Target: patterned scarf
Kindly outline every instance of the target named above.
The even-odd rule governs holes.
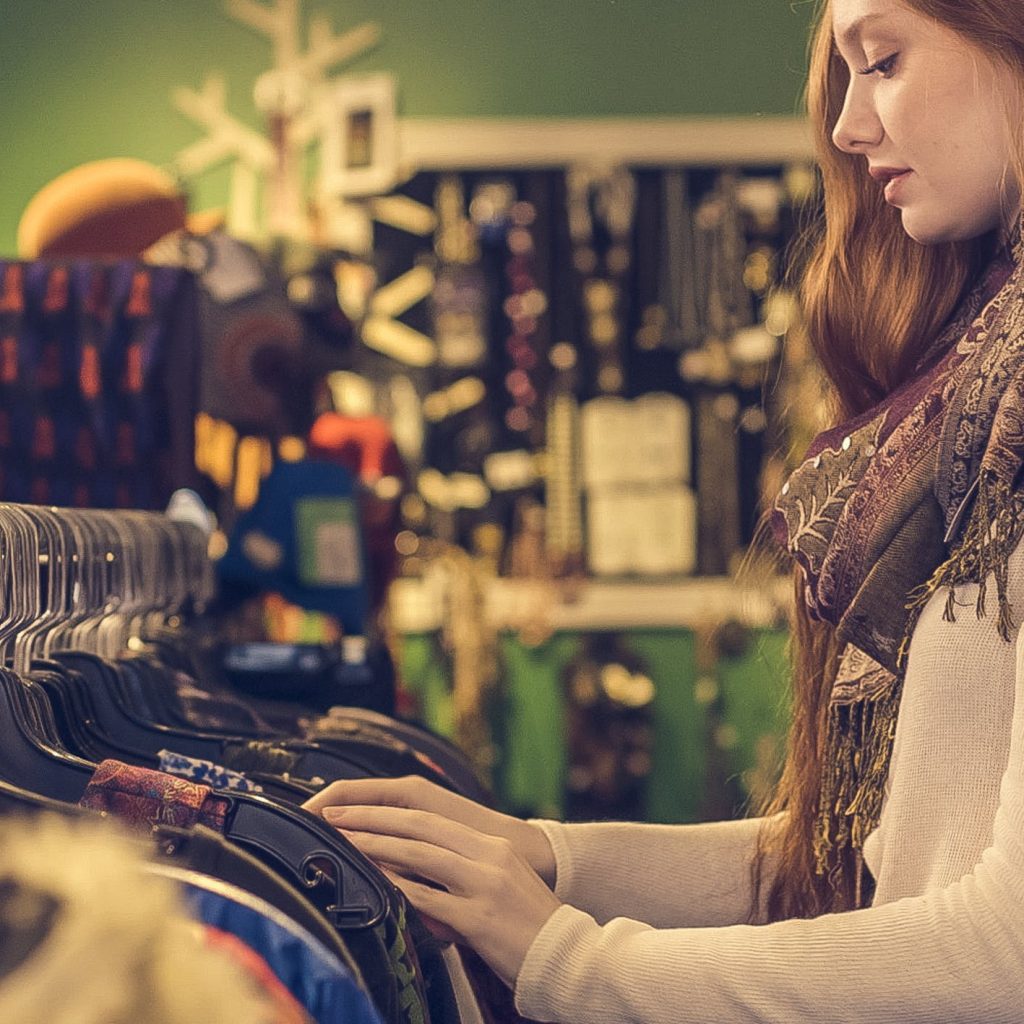
[[[944,619],[953,621],[953,587],[970,581],[980,585],[976,614],[984,617],[987,575],[994,574],[998,601],[997,631],[1009,642],[1014,628],[1007,593],[1007,561],[1024,530],[1024,499],[1018,478],[1024,461],[1024,246],[1019,222],[1008,244],[980,278],[910,380],[865,413],[818,436],[776,500],[771,516],[774,533],[795,559],[804,576],[806,602],[812,618],[833,624],[841,653],[830,701],[819,810],[813,846],[819,874],[837,872],[851,848],[859,858],[864,841],[880,821],[910,638],[922,608],[943,586],[949,590]]]

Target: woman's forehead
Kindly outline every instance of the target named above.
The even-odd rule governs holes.
[[[906,5],[898,0],[831,0],[830,4],[833,32],[838,42],[852,45],[858,42],[861,34],[869,27],[877,27],[889,23],[904,21],[911,12]]]

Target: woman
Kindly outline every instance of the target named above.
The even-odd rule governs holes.
[[[776,532],[794,558],[798,580],[796,702],[788,762],[775,803],[762,819],[692,826],[526,824],[409,780],[349,782],[329,787],[312,804],[390,871],[420,910],[475,947],[515,990],[518,1009],[537,1020],[569,1022],[642,1021],[1019,1021],[1024,1019],[1024,604],[1024,490],[1024,274],[1020,225],[1024,153],[1024,4],[1019,0],[825,0],[813,47],[809,99],[824,179],[826,220],[802,289],[812,334],[834,387],[836,428],[818,437],[771,511]]]

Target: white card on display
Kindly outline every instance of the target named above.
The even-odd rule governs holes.
[[[696,526],[697,518],[696,499],[692,490],[682,485],[664,485],[634,492],[631,520],[642,525],[636,537],[634,570],[639,574],[660,576],[693,573],[696,568]]]
[[[635,548],[637,535],[640,531],[634,517],[628,492],[592,491],[587,497],[587,558],[591,571],[597,575],[604,576],[624,575],[633,571],[636,560]]]
[[[651,393],[636,399],[633,404],[633,433],[637,447],[635,460],[636,478],[650,483],[691,482],[691,415],[689,407],[683,399],[667,393]]]
[[[636,455],[633,445],[631,404],[624,399],[609,396],[596,398],[584,404],[581,411],[582,473],[583,484],[587,489],[618,484],[632,479],[633,465]]]

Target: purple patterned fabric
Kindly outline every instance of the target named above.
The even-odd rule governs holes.
[[[88,507],[164,508],[173,489],[193,483],[195,397],[191,366],[198,353],[192,277],[179,268],[147,266],[135,261],[0,261],[0,496],[3,500]]]
[[[819,795],[819,814],[813,837],[815,863],[819,874],[845,876],[848,850],[859,851],[881,818],[910,639],[920,611],[938,590],[947,589],[946,619],[955,618],[954,587],[965,582],[979,583],[976,614],[984,614],[987,578],[994,573],[999,608],[994,627],[1005,641],[1012,639],[1014,613],[1008,598],[1007,563],[1024,530],[1024,494],[1019,479],[1024,460],[1024,242],[1019,221],[1007,247],[990,265],[910,381],[869,411],[815,438],[802,465],[789,477],[772,510],[772,527],[803,573],[807,609],[813,618],[832,624],[841,657],[831,685]],[[855,883],[855,906],[860,904],[863,889]]]
[[[806,580],[805,597],[812,616],[836,625],[839,637],[856,645],[894,673],[899,670],[900,650],[911,618],[907,599],[947,558],[947,537],[972,492],[985,452],[993,463],[1013,442],[1008,435],[1009,415],[997,417],[994,406],[983,417],[987,430],[966,421],[962,398],[977,388],[978,367],[994,350],[1006,357],[1016,318],[1023,316],[1021,244],[1018,236],[1012,259],[1005,252],[993,262],[933,347],[932,362],[877,406],[818,436],[776,500],[772,515],[773,532],[798,563]],[[1013,360],[1024,376],[1024,344]],[[1024,460],[1024,444],[1016,447],[1016,467]],[[1007,296],[1015,296],[1014,309],[1007,309]]]

